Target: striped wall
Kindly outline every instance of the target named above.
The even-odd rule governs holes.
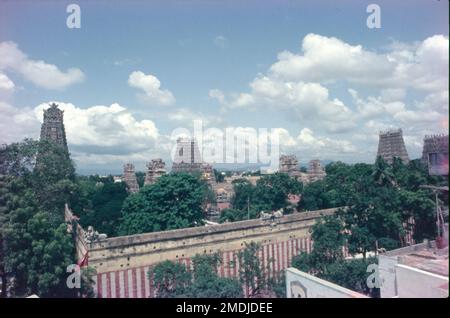
[[[146,298],[155,296],[155,289],[147,275],[152,266],[140,266],[142,267],[131,268],[123,270],[100,273],[95,277],[95,281],[97,297],[102,298]],[[266,271],[266,276],[269,278],[280,272],[291,265],[292,258],[302,252],[310,252],[312,248],[312,242],[310,237],[304,237],[262,245],[258,253],[260,263]],[[218,269],[219,276],[226,277],[238,277],[239,269],[238,254],[239,250],[222,251],[222,263]],[[192,270],[192,263],[190,258],[179,258],[178,262],[185,264],[188,270]],[[248,291],[244,290],[244,294],[247,295]]]

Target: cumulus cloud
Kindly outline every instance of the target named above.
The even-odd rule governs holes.
[[[19,49],[16,43],[9,41],[0,43],[0,71],[13,71],[19,73],[27,80],[40,87],[48,89],[62,89],[76,83],[84,81],[84,74],[79,68],[70,68],[65,71],[60,70],[56,65],[49,64],[41,60],[35,60],[31,59]]]
[[[151,74],[147,75],[140,71],[135,71],[130,74],[128,81],[128,84],[132,87],[138,88],[142,90],[144,94],[140,96],[144,101],[160,105],[171,105],[175,103],[175,98],[172,93],[168,90],[162,90],[160,81],[157,77]]]
[[[0,90],[9,91],[13,91],[15,87],[15,84],[10,80],[6,74],[0,73]]]
[[[396,100],[392,100],[392,96],[388,96],[387,102],[386,99],[386,92],[384,95],[377,97],[370,96],[366,99],[360,98],[358,92],[352,89],[349,89],[349,93],[350,93],[356,106],[358,111],[358,115],[363,118],[367,118],[372,119],[376,117],[383,116],[387,115],[394,116],[398,113],[406,111],[405,104],[401,101]]]
[[[117,163],[120,170],[120,163],[131,159],[148,160],[155,151],[160,136],[158,130],[153,121],[146,119],[139,120],[126,108],[116,103],[108,106],[101,105],[82,108],[70,103],[56,102],[64,112],[64,121],[68,145],[74,159],[78,163],[94,166],[100,163]],[[33,138],[39,138],[40,128],[43,116],[43,110],[49,107],[49,103],[41,104],[35,107],[17,107],[0,101],[0,143],[9,143],[19,141],[26,137]]]
[[[116,103],[109,106],[102,105],[85,108],[81,108],[69,103],[56,102],[64,112],[64,120],[67,138],[70,146],[79,151],[83,151],[96,154],[120,154],[129,153],[142,150],[152,146],[158,135],[158,131],[154,123],[149,119],[138,120],[124,107]],[[34,108],[35,118],[41,122],[42,118],[43,110],[49,107],[47,103],[41,104]]]
[[[27,107],[23,108],[14,107],[14,106],[8,103],[0,101],[0,144],[8,144],[12,142],[16,142],[21,140],[24,138],[38,138],[40,131],[40,123],[36,119],[32,108]]]
[[[301,149],[318,152],[319,153],[325,151],[328,153],[355,153],[357,150],[356,146],[347,140],[336,139],[332,139],[327,137],[316,137],[311,129],[307,128],[303,128],[297,137],[297,145]]]
[[[278,54],[278,61],[271,66],[270,71],[271,76],[277,77],[287,80],[294,81],[331,82],[339,80],[345,80],[351,83],[365,84],[380,87],[394,87],[401,88],[410,87],[425,90],[436,90],[448,87],[448,78],[446,74],[448,67],[448,37],[441,35],[436,35],[428,38],[418,45],[410,46],[394,46],[390,52],[383,54],[370,51],[359,45],[352,45],[333,37],[327,37],[315,34],[307,34],[302,42],[302,50],[300,54],[285,51]]]
[[[363,49],[362,45],[351,45],[333,37],[327,37],[315,34],[307,34],[302,41],[302,54],[298,54],[287,51],[281,52],[278,56],[278,61],[271,66],[270,70],[273,75],[289,80],[316,81],[334,81],[343,77],[351,81],[360,82],[365,82],[369,81],[382,82],[387,75],[393,72],[395,65],[388,60],[386,56],[381,56],[369,51]]]
[[[349,153],[358,149],[369,149],[373,152],[377,142],[379,129],[403,128],[404,136],[410,140],[419,140],[426,134],[444,132],[448,132],[448,36],[436,35],[411,43],[394,42],[378,51],[371,50],[360,45],[348,43],[340,39],[313,34],[308,34],[302,40],[300,52],[284,51],[278,54],[277,59],[265,73],[256,75],[250,83],[248,91],[225,93],[218,89],[211,90],[208,95],[219,102],[222,112],[244,110],[278,116],[283,115],[304,127],[296,141],[298,145],[304,144],[313,149],[321,149],[323,157],[334,152]],[[368,154],[361,150],[368,157],[372,158],[374,154]],[[414,148],[414,156],[421,151]],[[319,133],[320,137],[316,137],[311,131]],[[361,90],[361,94],[349,85]],[[347,91],[352,98],[344,95]]]
[[[353,114],[351,109],[345,105],[342,101],[336,98],[330,98],[328,89],[320,84],[314,83],[283,81],[282,80],[261,75],[255,78],[250,84],[251,93],[242,93],[230,101],[225,102],[225,107],[229,109],[241,108],[256,109],[260,110],[264,107],[269,110],[280,111],[285,114],[292,120],[314,120],[318,124],[322,124],[328,132],[342,132],[352,128],[355,124],[352,119]],[[215,95],[220,97],[216,91]]]

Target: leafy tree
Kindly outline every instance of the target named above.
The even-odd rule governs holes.
[[[231,203],[234,209],[244,211],[242,210],[247,210],[249,204],[252,203],[254,190],[254,187],[249,180],[242,178],[244,179],[237,179],[232,182],[233,183],[234,195],[231,200]]]
[[[382,186],[388,186],[393,185],[395,184],[394,177],[392,170],[392,166],[391,168],[384,160],[381,156],[378,156],[375,163],[373,173],[373,177],[376,183]],[[397,160],[396,163],[398,162]]]
[[[122,210],[122,216],[119,227],[119,235],[127,235],[147,232],[160,231],[194,226],[203,224],[204,213],[203,206],[207,193],[207,186],[197,178],[191,175],[183,173],[167,174],[160,177],[156,183],[142,188],[140,192],[129,196],[124,202]]]
[[[259,211],[266,210],[272,211],[280,209],[286,208],[288,204],[287,199],[289,194],[300,194],[302,190],[302,183],[284,173],[276,173],[263,176],[257,182],[253,196],[254,208]]]
[[[91,225],[98,231],[101,233],[105,233],[109,236],[115,236],[117,233],[117,228],[119,225],[119,220],[122,215],[121,211],[124,200],[126,199],[128,195],[125,182],[114,183],[112,178],[102,179],[102,182],[88,181],[78,180],[78,189],[86,197],[78,199],[79,204],[71,208],[76,212],[81,210],[80,217],[80,224],[84,227]]]
[[[231,209],[225,209],[221,212],[219,222],[223,223],[224,222],[232,222],[244,220],[248,219],[250,214],[250,219],[258,218],[258,214],[256,210],[252,209],[249,211],[245,210]]]
[[[286,278],[285,271],[283,271],[276,274],[272,277],[268,279],[268,289],[274,293],[278,298],[286,298]]]
[[[249,297],[286,297],[285,290],[285,277],[284,272],[277,273],[269,278],[268,273],[270,269],[270,265],[268,265],[266,269],[261,263],[258,255],[261,245],[252,241],[249,243],[245,243],[245,247],[238,253],[239,269],[239,277],[241,284],[249,293]]]
[[[342,249],[344,245],[344,241],[343,226],[339,218],[332,216],[327,216],[313,225],[311,237],[314,243],[314,247],[310,254],[302,253],[294,257],[292,261],[293,266],[303,271],[310,272],[314,274],[323,275],[327,272],[328,265],[343,260],[343,253]]]
[[[74,262],[73,256],[74,252],[74,248],[71,236],[67,232],[66,224],[62,224],[57,228],[53,228],[50,219],[50,214],[45,212],[38,212],[33,215],[29,215],[30,209],[22,209],[15,211],[11,227],[6,231],[8,260],[7,265],[13,272],[17,273],[16,277],[15,291],[18,295],[35,293],[43,297],[71,297],[75,296],[73,290],[67,288],[66,283],[66,267]],[[24,220],[25,217],[28,221]]]
[[[6,229],[8,222],[8,215],[9,211],[6,205],[9,199],[9,193],[7,187],[7,178],[3,171],[0,171],[0,282],[1,286],[0,293],[0,298],[5,298],[7,295],[7,281],[8,277],[5,264],[6,255],[5,252],[5,242],[4,233]],[[2,159],[0,156],[0,160]]]
[[[4,150],[2,169],[6,177],[2,197],[4,205],[2,211],[3,220],[2,225],[2,234],[3,242],[2,246],[4,271],[8,278],[7,282],[13,295],[21,296],[34,293],[42,297],[76,297],[76,292],[66,287],[66,267],[74,262],[74,245],[63,220],[63,210],[64,204],[73,194],[74,185],[73,181],[74,169],[68,153],[58,146],[45,141],[37,142],[29,139],[23,142],[9,145]]]
[[[222,263],[222,259],[218,253],[210,255],[197,255],[193,257],[193,283],[190,289],[190,297],[207,298],[237,298],[242,297],[242,288],[238,280],[232,278],[218,277],[218,266]]]
[[[377,258],[375,257],[364,259],[355,259],[339,261],[328,265],[326,273],[319,278],[321,278],[329,281],[346,288],[374,297],[378,297],[379,289],[372,289],[367,286],[367,279],[369,274],[366,270],[370,264],[377,264]]]
[[[253,219],[259,217],[261,211],[274,211],[279,209],[283,209],[285,213],[290,213],[292,209],[288,209],[289,204],[287,200],[289,194],[300,194],[303,187],[302,183],[284,173],[276,173],[269,175],[265,175],[260,178],[255,186],[245,178],[239,179],[233,181],[234,195],[231,200],[233,208],[223,212],[220,218],[221,222],[227,221],[235,221],[247,219]]]
[[[75,193],[76,188],[75,183],[75,169],[69,155],[65,149],[48,141],[42,140],[37,145],[36,163],[33,170],[32,178],[33,188],[40,207],[53,214],[52,217],[56,219],[51,221],[56,223],[64,221],[62,212],[65,203],[70,202],[71,198]]]
[[[153,270],[149,274],[149,279],[153,279],[154,286],[156,287],[156,296],[161,298],[165,298],[186,297],[191,280],[191,275],[186,269],[184,264],[177,263],[172,261],[166,260],[156,265]]]
[[[343,225],[339,217],[333,216],[328,216],[313,226],[311,236],[314,242],[314,247],[310,254],[302,253],[292,258],[292,266],[302,271],[310,273],[318,277],[332,282],[339,285],[362,293],[375,295],[377,291],[368,289],[366,282],[368,276],[367,271],[367,266],[372,263],[376,263],[376,258],[345,260],[343,256],[342,249],[345,243],[343,231]]]
[[[138,171],[134,174],[136,174],[137,184],[138,182],[139,188],[142,188],[144,186],[145,178],[145,172],[139,171]]]
[[[350,253],[362,253],[364,257],[368,251],[374,251],[377,247],[392,247],[404,245],[404,238],[407,230],[413,230],[415,240],[435,237],[434,212],[434,202],[430,191],[420,187],[425,184],[447,184],[442,178],[430,176],[418,160],[411,161],[406,165],[398,158],[394,158],[392,165],[387,164],[380,156],[374,165],[362,164],[349,165],[339,162],[331,163],[326,166],[327,175],[325,179],[308,184],[303,190],[302,199],[299,205],[304,210],[314,210],[323,208],[348,206],[348,208],[338,213],[346,229],[346,236]],[[407,229],[404,224],[409,224],[411,219],[415,219],[413,223]]]
[[[326,198],[326,193],[325,182],[321,180],[310,183],[304,189],[301,200],[299,203],[300,208],[304,210],[311,211],[331,207],[327,197]]]
[[[315,269],[321,270],[324,268],[323,264],[327,264],[335,262],[343,258],[343,253],[342,248],[344,244],[343,226],[341,222],[338,218],[331,216],[327,216],[313,226],[311,237],[314,243],[314,247],[311,255]]]
[[[192,298],[235,298],[242,297],[242,289],[238,280],[231,278],[219,277],[217,271],[218,266],[222,261],[218,253],[210,255],[197,255],[192,258],[193,264],[193,272],[187,270],[185,265],[171,261],[165,261],[156,265],[149,275],[157,289],[157,296],[167,298],[179,298],[183,297]]]
[[[261,265],[258,256],[258,252],[260,248],[260,244],[258,244],[252,241],[249,244],[245,243],[245,248],[238,252],[239,268],[239,276],[240,280],[243,285],[247,290],[251,291],[251,296],[256,295],[266,288],[266,283],[264,271]]]
[[[219,171],[215,169],[214,170],[215,181],[218,183],[220,183],[224,182],[225,178],[225,173]]]

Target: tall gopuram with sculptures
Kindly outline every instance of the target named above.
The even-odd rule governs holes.
[[[135,193],[139,191],[139,187],[136,176],[135,172],[135,168],[134,164],[130,163],[126,163],[123,167],[123,173],[122,180],[126,183],[128,188],[128,192],[133,193]]]
[[[407,164],[409,161],[409,157],[405,145],[403,137],[402,129],[393,130],[383,131],[379,133],[379,142],[378,146],[377,159],[380,155],[387,163],[392,164],[395,157],[401,159],[403,163]]]
[[[68,149],[63,118],[64,112],[60,109],[56,103],[52,103],[48,109],[44,110],[43,119],[43,123],[41,127],[40,140],[46,140],[58,145],[64,148],[68,154]]]
[[[430,175],[448,175],[449,167],[449,136],[444,134],[440,134],[438,135],[431,135],[425,136],[421,160],[423,165],[427,168]]]
[[[147,170],[145,178],[144,185],[150,185],[156,182],[157,179],[166,173],[165,167],[165,163],[162,159],[158,158],[159,159],[153,159],[149,162],[147,164]]]
[[[203,162],[201,153],[199,147],[198,143],[195,139],[178,138],[177,143],[176,150],[174,155],[172,167],[172,172],[199,173],[202,179],[206,181],[208,184],[213,185],[215,182],[215,177],[213,168],[210,164]]]

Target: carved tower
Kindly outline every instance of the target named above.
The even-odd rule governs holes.
[[[394,157],[400,158],[405,165],[409,162],[409,157],[405,145],[401,129],[396,130],[391,130],[379,133],[379,140],[377,156],[381,156],[387,163],[392,164]]]
[[[47,140],[64,148],[68,152],[67,142],[66,140],[65,129],[63,121],[63,116],[64,112],[58,108],[58,104],[52,103],[48,109],[44,110],[43,121],[41,128],[40,139],[43,140]]]
[[[133,164],[129,163],[128,163],[124,165],[123,180],[127,185],[128,187],[128,191],[131,193],[135,193],[139,191],[139,185],[138,185],[136,176],[135,172],[135,168]]]
[[[151,160],[147,165],[147,172],[145,178],[144,185],[149,185],[155,183],[157,179],[166,173],[165,166],[165,162],[161,159],[155,159]]]

